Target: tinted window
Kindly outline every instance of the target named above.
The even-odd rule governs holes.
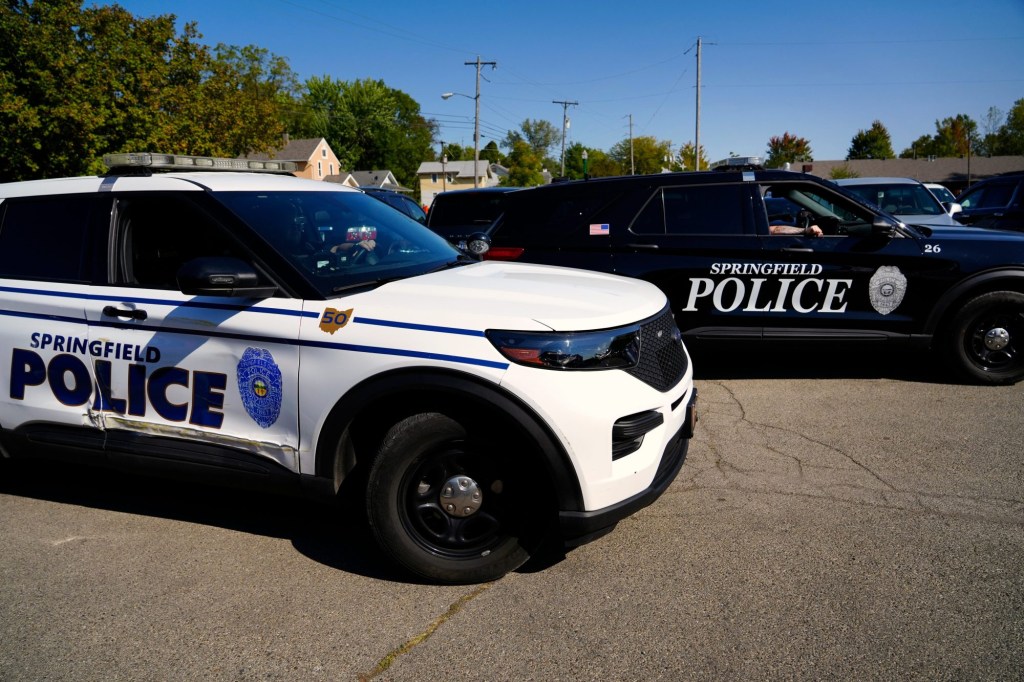
[[[995,181],[980,185],[966,192],[962,197],[959,203],[966,209],[971,208],[998,208],[1008,205],[1016,185],[1015,181]]]
[[[95,196],[66,196],[24,200],[7,200],[0,207],[3,214],[3,222],[0,228],[0,277],[63,281],[84,283],[92,281],[93,267],[90,226],[96,203]]]
[[[472,192],[465,190],[436,197],[429,213],[428,222],[431,227],[463,226],[476,225],[482,227],[489,225],[504,209],[504,192]]]
[[[566,186],[517,191],[515,196],[509,200],[506,214],[500,233],[503,238],[519,240],[540,239],[548,241],[562,239],[585,238],[589,233],[589,224],[597,222],[609,222],[600,216],[605,209],[615,204],[622,194],[603,185],[582,185]],[[616,230],[620,225],[613,225],[611,229]]]
[[[744,209],[746,195],[739,185],[716,185],[712,186],[666,187],[656,193],[634,222],[631,230],[637,234],[658,234],[717,235],[742,234],[746,232],[745,226]]]
[[[366,191],[367,194],[399,210],[405,214],[423,224],[426,222],[426,215],[421,206],[409,197],[395,192],[372,192]]]
[[[118,283],[135,284],[147,288],[178,289],[177,272],[185,262],[202,256],[226,256],[245,257],[244,250],[237,246],[219,223],[185,197],[165,194],[161,195],[134,195],[120,198],[117,205],[119,242],[121,253]]]

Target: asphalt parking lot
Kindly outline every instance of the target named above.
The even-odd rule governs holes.
[[[606,536],[553,563],[547,561],[483,586],[444,587],[404,582],[390,570],[360,529],[314,504],[264,495],[98,474],[62,465],[4,466],[0,471],[0,573],[0,680],[386,680],[975,679],[1019,679],[1024,666],[1024,386],[980,387],[943,383],[915,353],[754,351],[748,348],[699,357],[700,422],[685,467],[666,495]]]

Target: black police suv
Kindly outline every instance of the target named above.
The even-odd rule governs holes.
[[[827,340],[902,342],[939,349],[965,381],[995,384],[1017,383],[1024,375],[1024,233],[905,224],[826,180],[793,171],[744,169],[592,179],[541,186],[507,194],[504,214],[489,228],[486,258],[569,266],[633,276],[655,283],[668,294],[679,327],[689,342],[726,339],[804,341]]]

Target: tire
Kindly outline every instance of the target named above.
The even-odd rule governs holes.
[[[470,439],[465,428],[453,419],[438,413],[420,413],[402,420],[389,429],[368,472],[366,506],[372,532],[385,553],[414,575],[435,582],[456,584],[494,581],[525,563],[536,546],[541,519],[537,510],[542,501],[536,490],[527,492],[525,472],[511,466],[509,458],[499,453],[493,442]]]
[[[952,364],[962,377],[974,383],[991,384],[1012,384],[1024,377],[1024,294],[1008,291],[998,291],[981,295],[967,302],[953,319],[948,342]]]

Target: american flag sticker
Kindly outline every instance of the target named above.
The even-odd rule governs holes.
[[[589,234],[593,236],[594,235],[601,235],[608,236],[610,233],[610,225],[606,223],[604,224],[589,224]]]

